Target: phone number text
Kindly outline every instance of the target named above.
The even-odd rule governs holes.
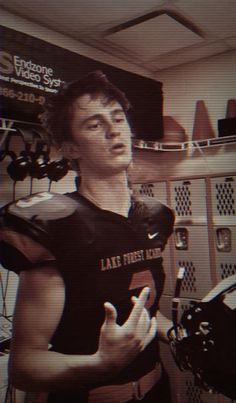
[[[44,104],[46,100],[44,96],[37,96],[33,93],[31,93],[20,91],[15,91],[12,89],[11,89],[4,87],[0,87],[0,96],[2,96],[20,101],[32,103],[37,103],[40,105],[44,105]]]

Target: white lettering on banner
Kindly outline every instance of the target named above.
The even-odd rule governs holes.
[[[56,93],[63,82],[60,78],[54,77],[54,72],[53,68],[43,65],[34,63],[32,59],[26,60],[17,55],[13,55],[7,52],[0,50],[0,79],[7,82],[11,82],[17,84],[34,87],[46,92]]]
[[[21,68],[17,69],[16,67],[16,74],[18,77],[22,77],[33,81],[40,82],[41,80],[40,76],[37,74],[35,74],[31,72],[28,70],[24,70]]]
[[[54,75],[53,74],[53,69],[45,66],[38,65],[32,62],[31,60],[27,61],[26,61],[18,56],[14,56],[14,62],[15,68],[20,67],[23,69],[28,69],[26,70],[36,72],[42,74],[47,74],[50,76]]]
[[[12,55],[4,51],[0,51],[0,73],[5,74],[11,74],[14,72],[14,68],[13,64]]]
[[[45,87],[45,92],[56,93],[57,93],[57,90],[55,89],[51,89],[47,87]]]
[[[13,57],[14,62],[15,72],[18,77],[21,77],[29,80],[38,82],[39,84],[42,80],[44,85],[48,85],[50,89],[55,89],[53,88],[61,87],[60,86],[62,82],[60,78],[53,78],[53,69],[49,67],[44,66],[33,63],[31,59],[27,61],[23,59],[22,59],[18,56],[14,56],[14,59]],[[50,91],[50,90],[47,92],[58,92],[56,91]],[[45,88],[43,88],[47,91],[45,86]]]
[[[35,88],[39,88],[39,86],[40,85],[36,84],[30,82],[26,82],[22,80],[14,79],[16,78],[11,78],[10,81],[11,82],[25,86],[27,86]]]
[[[61,80],[59,79],[51,79],[47,74],[43,76],[44,82],[44,84],[48,85],[48,83],[50,88],[54,86],[55,87],[59,87],[61,83]]]

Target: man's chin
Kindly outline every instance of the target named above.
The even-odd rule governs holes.
[[[106,167],[104,167],[104,171],[108,176],[118,174],[124,172],[125,172],[128,170],[131,163],[130,159],[129,161],[125,160],[127,161],[121,161],[118,163],[110,164]]]

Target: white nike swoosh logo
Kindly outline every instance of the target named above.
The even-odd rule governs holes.
[[[156,237],[159,233],[160,232],[157,232],[152,234],[148,233],[148,237],[150,240]]]

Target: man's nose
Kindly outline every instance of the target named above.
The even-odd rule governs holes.
[[[106,136],[108,139],[113,138],[119,136],[120,136],[121,132],[120,134],[120,129],[118,128],[116,123],[111,121],[109,121],[108,123],[107,121]]]

